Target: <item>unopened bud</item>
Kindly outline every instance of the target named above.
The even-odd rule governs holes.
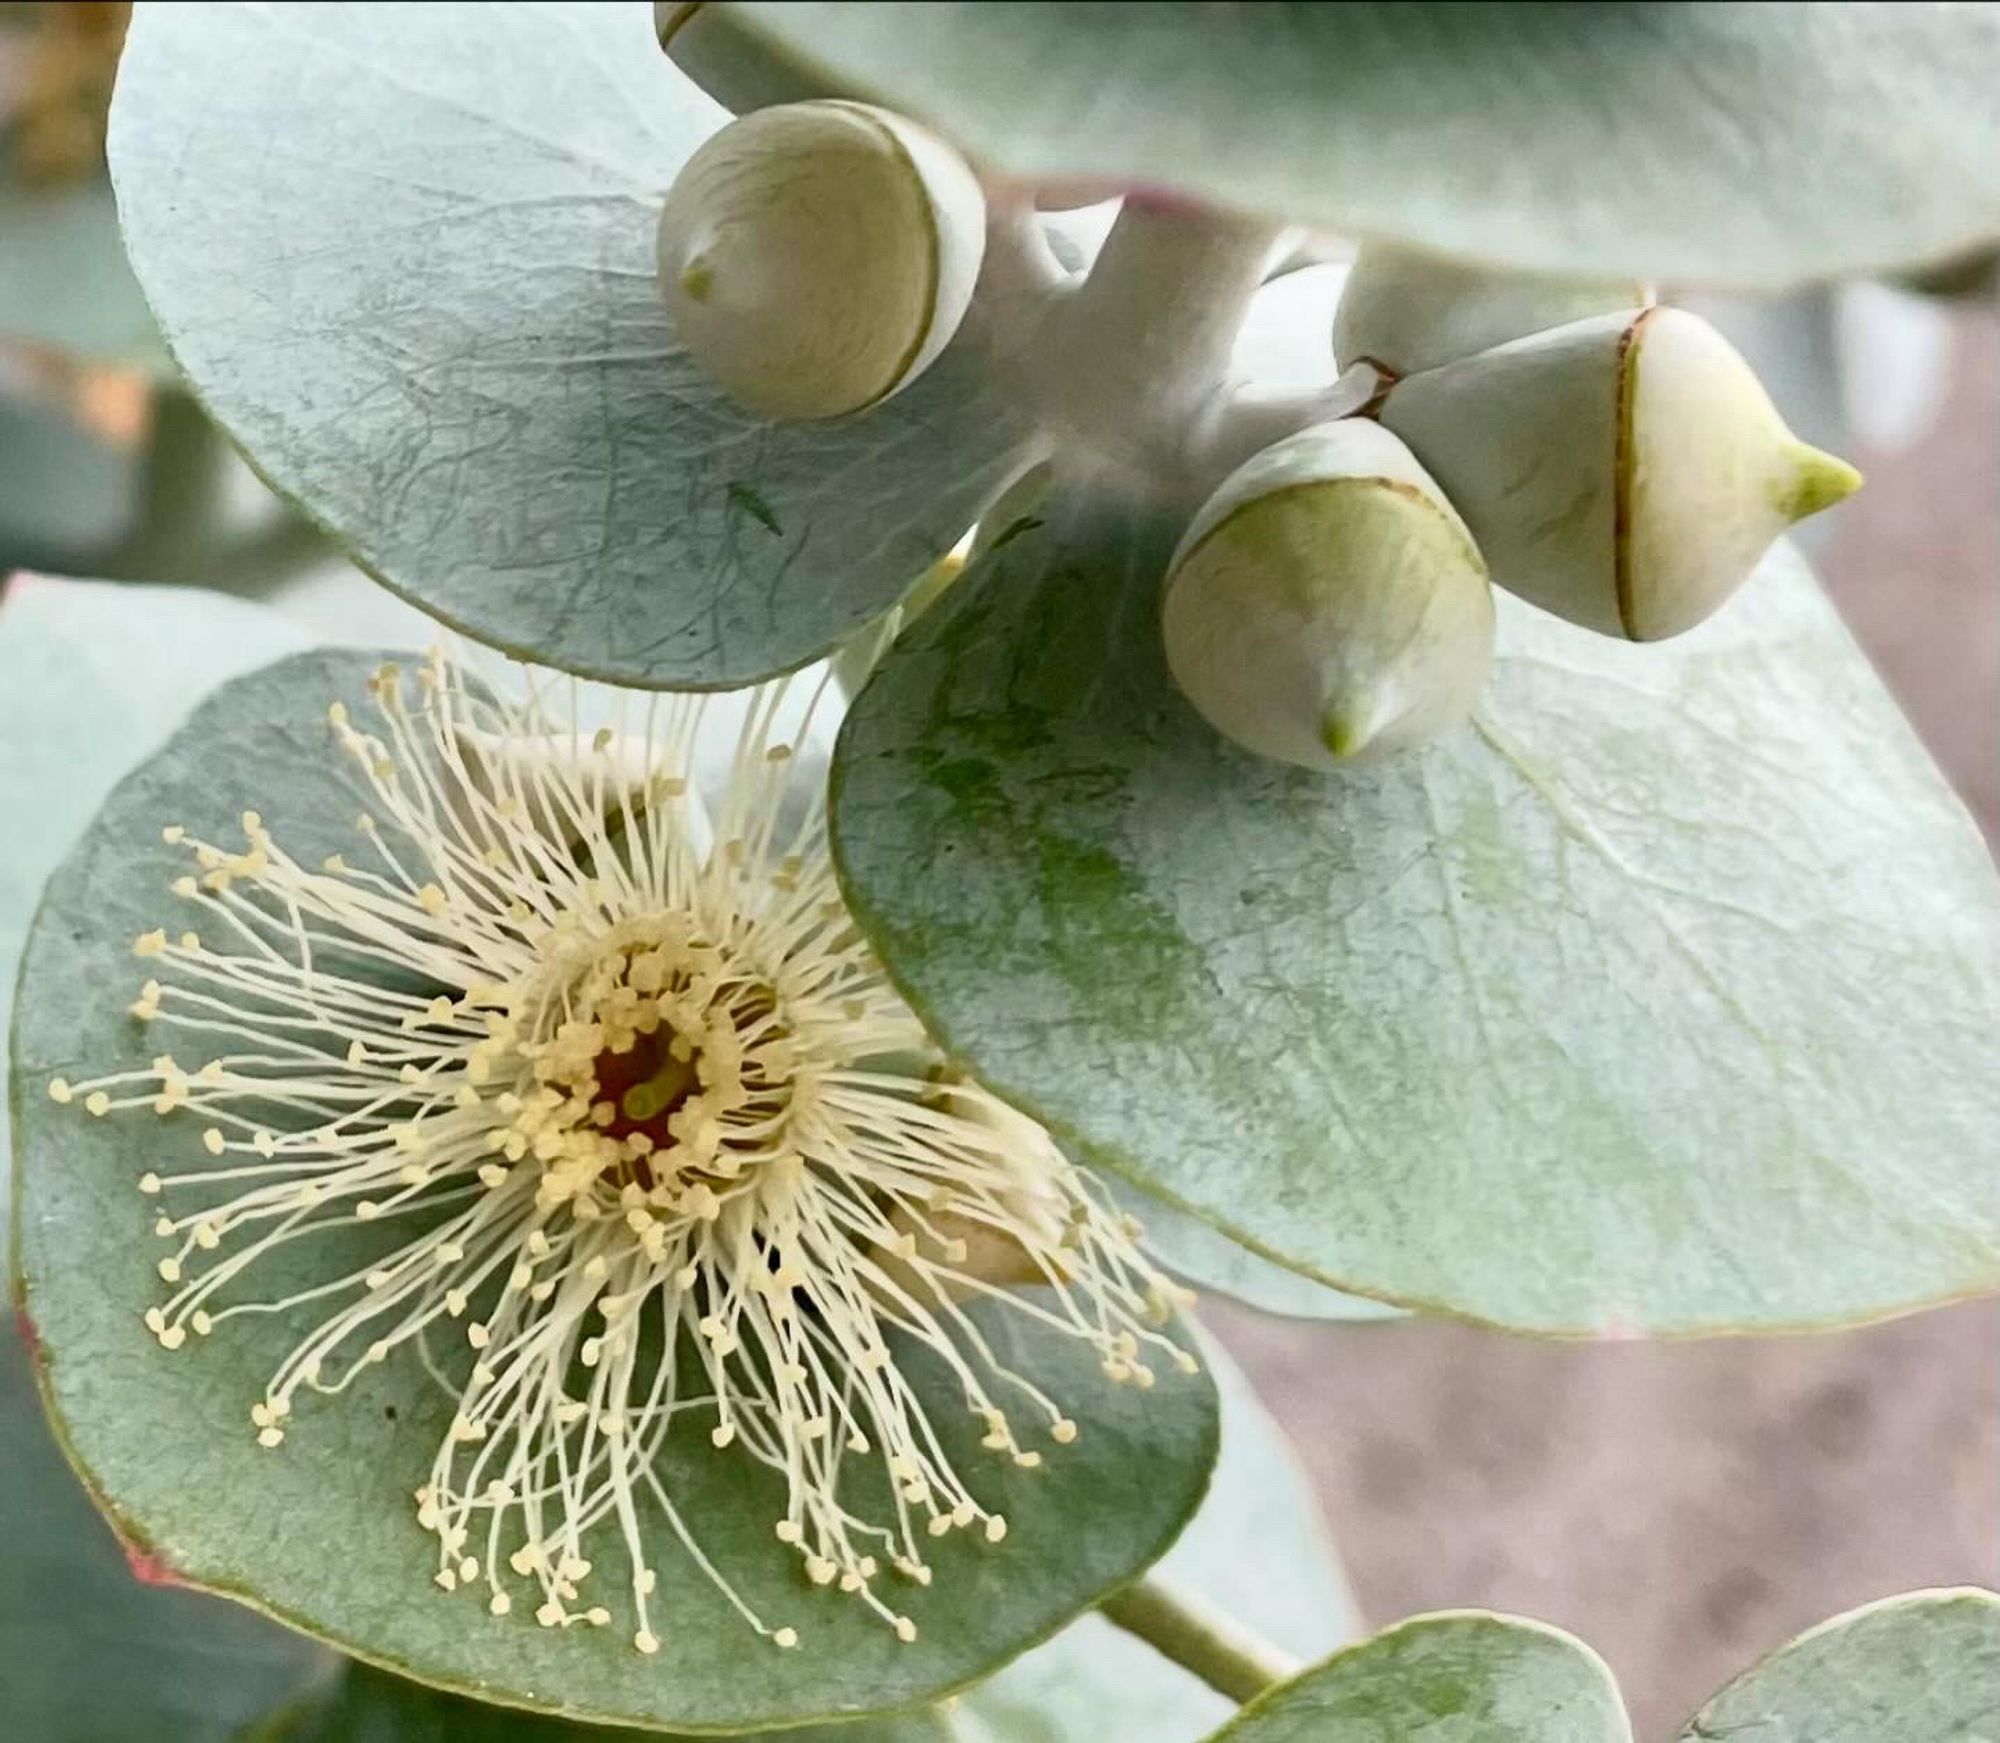
[[[918,377],[943,350],[967,311],[984,251],[984,199],[973,172],[949,146],[922,128],[877,108],[840,101],[814,101],[760,109],[725,126],[690,157],[666,198],[659,226],[659,278],[682,346],[721,387],[748,409],[776,419],[817,419],[854,412],[880,401]]]
[[[1261,452],[1230,476],[1198,514],[1176,553],[1164,587],[1163,632],[1170,667],[1184,694],[1220,732],[1251,751],[1309,768],[1334,769],[1361,755],[1431,738],[1467,714],[1490,666],[1495,619],[1485,568],[1465,523],[1402,442],[1374,422],[1350,418],[1300,432]]]
[[[1380,415],[1440,481],[1476,537],[1496,583],[1566,619],[1607,634],[1642,641],[1673,636],[1707,618],[1746,578],[1785,527],[1842,499],[1861,482],[1853,467],[1794,438],[1746,362],[1706,321],[1684,310],[1657,307],[1575,322],[1406,379],[1392,388]]]

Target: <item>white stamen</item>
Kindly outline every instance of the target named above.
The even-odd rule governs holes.
[[[438,1545],[437,1586],[482,1588],[492,1615],[510,1613],[509,1580],[526,1581],[541,1626],[608,1626],[611,1610],[579,1598],[600,1533],[624,1543],[638,1652],[661,1648],[648,1620],[660,1524],[757,1632],[789,1649],[797,1630],[767,1625],[704,1555],[666,1482],[662,1450],[673,1429],[777,1472],[786,1492],[775,1532],[812,1582],[853,1593],[905,1642],[917,1627],[874,1593],[880,1562],[924,1586],[923,1541],[978,1524],[991,1544],[1008,1531],[951,1459],[895,1348],[922,1344],[942,1363],[991,1454],[1031,1468],[1013,1425],[1027,1411],[1060,1447],[1077,1428],[1031,1380],[999,1365],[961,1303],[989,1299],[1084,1342],[1109,1376],[1140,1386],[1195,1365],[1158,1327],[1179,1294],[1144,1258],[1105,1194],[1031,1123],[973,1085],[952,1080],[845,914],[825,841],[822,802],[773,732],[786,686],[753,693],[726,789],[710,817],[690,779],[699,697],[631,698],[639,730],[586,731],[541,695],[500,703],[435,654],[411,683],[390,667],[371,678],[376,731],[334,703],[327,721],[372,794],[352,854],[299,862],[254,811],[242,814],[242,852],[173,826],[164,840],[193,856],[209,943],[157,929],[134,945],[153,970],[136,1008],[202,1049],[192,1074],[172,1060],[47,1091],[88,1111],[198,1109],[189,1158],[137,1184],[176,1201],[157,1226],[183,1244],[157,1265],[172,1294],[145,1322],[167,1349],[243,1313],[289,1312],[302,1334],[251,1413],[261,1445],[284,1442],[296,1393],[340,1394],[369,1366],[413,1345],[456,1402],[416,1508]],[[258,1260],[314,1233],[362,1226],[377,1245],[370,1262],[275,1301],[250,1298]],[[888,1474],[890,1501],[867,1514],[857,1462]]]

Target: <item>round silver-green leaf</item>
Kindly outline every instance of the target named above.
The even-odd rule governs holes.
[[[635,1733],[629,1728],[588,1725],[512,1710],[449,1694],[362,1663],[350,1662],[334,1685],[319,1697],[271,1715],[241,1735],[235,1743],[631,1743]],[[771,1743],[955,1743],[954,1731],[942,1710],[929,1708],[902,1715],[762,1733]],[[674,1736],[656,1730],[635,1734],[674,1743]]]
[[[1709,1702],[1683,1732],[1679,1743],[1721,1743],[1739,1737],[1761,1743],[1989,1743],[2000,1723],[2000,1597],[1986,1590],[1962,1589],[1911,1593],[1881,1601],[1832,1619],[1790,1643],[1741,1676]]]
[[[1979,837],[1794,554],[1780,549],[1727,612],[1666,647],[1617,645],[1503,600],[1496,674],[1471,726],[1434,745],[1330,778],[1235,752],[1174,691],[1159,644],[1156,592],[1177,528],[1143,513],[1073,499],[989,554],[902,637],[846,717],[833,772],[834,842],[850,904],[898,982],[949,1049],[1084,1154],[1336,1288],[1522,1329],[1596,1335],[1838,1324],[2000,1287],[2000,1073],[2000,881]]]
[[[1550,1626],[1492,1613],[1466,1612],[1421,1616],[1378,1634],[1264,1693],[1214,1735],[1213,1743],[1461,1743],[1632,1743],[1629,1720],[1609,1667],[1582,1642]]]
[[[2000,11],[1978,4],[1701,0],[1665,6],[1568,4],[1553,0],[1454,5],[1371,3],[1330,6],[1091,0],[866,4],[756,0],[723,8],[744,38],[793,57],[801,80],[859,93],[932,122],[992,169],[1029,182],[1167,188],[1276,218],[1529,269],[1768,285],[1938,260],[2000,234]]]
[[[0,1326],[0,1619],[0,1687],[9,1734],[43,1743],[222,1743],[240,1724],[330,1675],[333,1656],[296,1635],[213,1598],[141,1581],[154,1570],[125,1551],[92,1507],[44,1418],[24,1341]],[[275,614],[211,594],[155,588],[138,614],[130,587],[18,576],[0,588],[0,813],[14,821],[0,836],[0,1032],[4,1032],[21,948],[43,879],[110,787],[214,683],[295,646],[297,638]],[[7,1249],[9,1141],[0,1120],[0,1251]]]
[[[132,29],[113,106],[111,156],[128,247],[177,363],[262,474],[343,542],[364,568],[431,614],[505,650],[569,670],[645,687],[732,685],[802,664],[885,610],[961,535],[1013,465],[1021,433],[985,388],[984,341],[976,315],[925,378],[874,411],[818,425],[777,425],[736,410],[677,347],[654,278],[657,209],[683,162],[727,117],[658,51],[643,4],[192,4],[143,9]]]
[[[246,1412],[303,1328],[291,1314],[241,1322],[170,1357],[144,1331],[140,1316],[155,1296],[149,1202],[133,1189],[141,1172],[202,1165],[198,1125],[160,1124],[144,1114],[93,1120],[48,1099],[46,1082],[143,1065],[159,1047],[127,1013],[136,978],[130,940],[170,916],[173,857],[159,845],[165,823],[216,839],[250,806],[305,864],[354,846],[358,792],[335,757],[324,711],[334,697],[361,711],[370,658],[321,652],[282,662],[227,686],[115,794],[51,881],[24,959],[14,1043],[23,1298],[39,1334],[45,1386],[81,1471],[127,1536],[188,1582],[241,1597],[359,1656],[451,1691],[584,1721],[698,1730],[789,1725],[928,1702],[996,1668],[1141,1571],[1165,1550],[1200,1500],[1216,1451],[1216,1401],[1210,1380],[1169,1377],[1147,1394],[1106,1383],[1090,1353],[1011,1314],[983,1325],[997,1361],[1031,1373],[1081,1425],[1078,1441],[1032,1472],[982,1454],[954,1382],[912,1353],[905,1362],[950,1455],[1010,1522],[1005,1545],[941,1544],[933,1587],[897,1591],[920,1636],[907,1646],[852,1598],[811,1588],[770,1525],[782,1512],[782,1483],[739,1454],[713,1450],[698,1413],[667,1454],[667,1480],[708,1555],[753,1606],[798,1628],[800,1649],[780,1652],[747,1628],[661,1524],[649,1557],[660,1569],[653,1624],[663,1650],[646,1659],[619,1628],[550,1631],[434,1589],[435,1548],[414,1522],[411,1493],[425,1479],[454,1402],[414,1361],[372,1369],[341,1398],[300,1412],[280,1450],[258,1448]],[[259,1291],[279,1295],[367,1263],[358,1229],[265,1255]],[[595,1558],[606,1591],[628,1583],[621,1552],[608,1545]]]
[[[1273,1315],[1309,1320],[1378,1321],[1405,1318],[1405,1311],[1389,1304],[1335,1290],[1312,1276],[1278,1264],[1248,1248],[1218,1226],[1189,1211],[1119,1181],[1115,1189],[1121,1202],[1143,1223],[1147,1249],[1167,1267],[1202,1292],[1220,1295]]]

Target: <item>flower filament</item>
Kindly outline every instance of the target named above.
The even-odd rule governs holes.
[[[969,1307],[984,1300],[1091,1345],[1108,1380],[1147,1387],[1161,1367],[1195,1368],[1166,1328],[1182,1292],[1139,1254],[1135,1227],[1026,1119],[948,1072],[845,914],[825,844],[823,812],[775,731],[786,687],[755,693],[712,817],[692,781],[699,698],[645,698],[637,731],[589,730],[541,693],[499,702],[437,654],[414,677],[386,667],[370,683],[382,729],[364,733],[334,704],[332,732],[372,790],[356,853],[301,864],[255,811],[243,814],[240,850],[166,830],[194,864],[173,886],[201,923],[138,938],[149,972],[131,1012],[208,1055],[193,1069],[162,1052],[147,1067],[49,1090],[97,1115],[142,1108],[199,1130],[200,1157],[139,1179],[157,1205],[166,1298],[145,1321],[169,1351],[245,1315],[282,1314],[305,1329],[249,1412],[262,1444],[283,1445],[303,1394],[337,1395],[408,1347],[455,1401],[415,1506],[437,1546],[436,1582],[507,1614],[524,1588],[543,1626],[608,1625],[612,1611],[584,1594],[606,1536],[620,1544],[635,1645],[656,1652],[657,1520],[753,1628],[786,1646],[798,1630],[767,1621],[705,1553],[675,1498],[669,1436],[702,1437],[779,1475],[784,1502],[771,1525],[812,1584],[849,1591],[907,1640],[916,1632],[885,1575],[928,1585],[927,1544],[958,1530],[998,1543],[1007,1529],[945,1449],[932,1413],[962,1408],[989,1454],[1029,1470],[1078,1431],[1055,1398],[1001,1360]],[[297,1243],[380,1224],[366,1255],[275,1300],[255,1293],[257,1273]]]

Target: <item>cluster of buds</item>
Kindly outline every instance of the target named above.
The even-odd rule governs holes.
[[[1384,384],[1368,412],[1287,437],[1240,467],[1198,514],[1167,575],[1163,617],[1170,663],[1186,695],[1219,730],[1251,750],[1321,769],[1435,735],[1466,717],[1490,658],[1494,623],[1485,580],[1574,624],[1627,641],[1663,640],[1699,625],[1732,595],[1787,526],[1842,499],[1861,482],[1855,469],[1793,436],[1746,361],[1708,322],[1682,309],[1648,303],[1637,284],[1571,282],[1453,267],[1387,247],[1363,248],[1337,310],[1332,343],[1342,364],[1372,366]]]
[[[1732,594],[1788,525],[1841,499],[1860,482],[1855,469],[1793,437],[1745,360],[1700,316],[1650,302],[1642,285],[1463,267],[1392,247],[1366,245],[1355,260],[1332,324],[1333,355],[1369,391],[1260,434],[1247,461],[1176,474],[1168,495],[1197,504],[1165,578],[1161,610],[1167,661],[1186,698],[1226,737],[1258,754],[1321,770],[1439,735],[1470,714],[1493,656],[1493,585],[1589,630],[1638,642],[1674,636],[1702,622]],[[697,150],[667,196],[660,227],[661,280],[684,349],[741,404],[771,418],[824,418],[864,410],[909,384],[944,350],[972,306],[986,250],[987,207],[977,173],[943,140],[904,119],[855,102],[810,99],[752,108]],[[1140,370],[1094,369],[1072,346],[1056,372],[1086,398],[1142,397],[1194,429],[1231,384],[1172,394],[1155,385],[1182,328],[1140,314],[1126,328]],[[1089,417],[1047,416],[1052,451],[1145,421],[1096,404]],[[1034,388],[1036,344],[1053,356],[1059,324],[1040,321],[994,359]],[[1160,276],[1159,251],[1126,250],[1105,278]],[[1188,286],[1160,283],[1161,306]]]

